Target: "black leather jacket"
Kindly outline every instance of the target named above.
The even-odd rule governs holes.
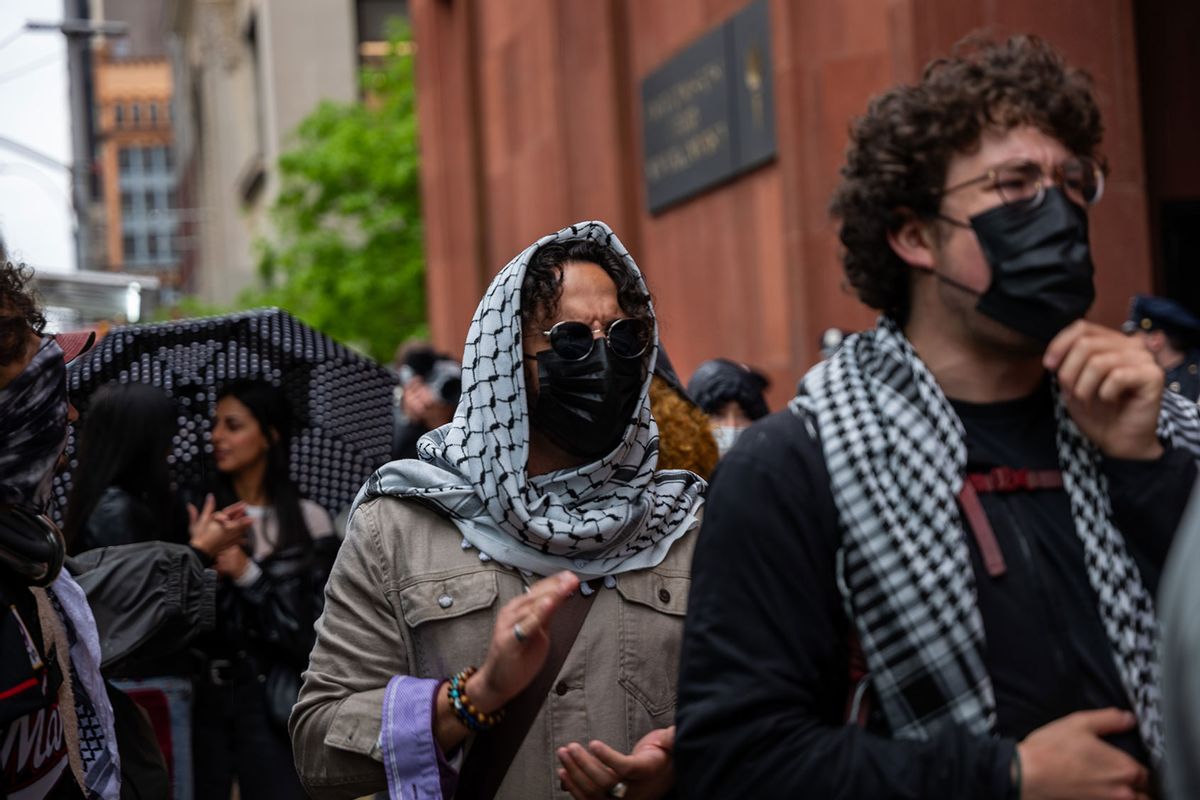
[[[315,539],[310,549],[291,547],[274,553],[258,564],[263,572],[250,586],[238,586],[228,579],[222,579],[218,592],[216,629],[198,642],[207,660],[199,680],[215,686],[257,681],[265,689],[268,714],[277,723],[284,726],[299,691],[301,673],[307,666],[309,654],[315,642],[315,623],[323,607],[324,589],[340,542],[334,535]]]
[[[218,620],[212,643],[206,649],[215,657],[236,655],[238,650],[253,650],[258,656],[293,664],[297,669],[304,669],[315,640],[314,624],[322,608],[324,586],[332,566],[338,543],[334,536],[317,538],[309,551],[295,546],[276,552],[258,564],[263,573],[250,586],[237,586],[228,579],[222,580],[218,596]]]
[[[183,513],[182,506],[175,506],[169,519],[158,519],[149,504],[118,486],[109,486],[101,496],[79,534],[78,541],[73,544],[72,552],[80,553],[96,548],[152,541],[164,541],[182,544],[187,542],[186,518]]]

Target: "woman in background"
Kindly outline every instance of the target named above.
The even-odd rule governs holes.
[[[63,529],[70,553],[74,555],[94,548],[154,541],[189,543],[207,566],[213,564],[219,552],[248,527],[249,521],[239,521],[245,512],[242,505],[234,502],[216,513],[213,497],[207,498],[202,510],[186,509],[171,487],[168,461],[172,440],[177,430],[177,414],[173,402],[159,387],[138,383],[113,383],[100,387],[87,407],[83,419],[77,463],[72,473],[73,482]]]
[[[238,380],[226,385],[219,393],[212,433],[213,456],[219,476],[215,491],[220,502],[243,502],[253,522],[247,547],[227,549],[218,556],[216,566],[221,575],[216,632],[203,642],[209,665],[198,685],[194,743],[197,798],[227,800],[235,777],[243,799],[304,797],[294,767],[286,725],[315,636],[314,623],[320,612],[322,592],[338,546],[329,514],[318,505],[303,498],[289,475],[289,449],[292,415],[282,391],[264,381]]]
[[[168,457],[178,426],[176,409],[171,399],[158,387],[139,383],[109,383],[97,390],[83,413],[78,456],[63,529],[69,552],[74,555],[96,548],[159,541],[190,544],[204,566],[211,567],[222,549],[238,547],[250,524],[243,504],[235,503],[217,512],[212,494],[207,497],[200,512],[189,506],[187,512],[171,485]],[[175,781],[187,780],[193,759],[183,734],[191,728],[193,716],[193,679],[196,672],[196,657],[182,645],[158,657],[107,667],[104,676],[115,680],[133,699],[151,697],[151,708],[166,708],[169,723],[152,731],[158,751],[145,757],[151,760],[170,757]],[[130,749],[123,741],[123,727],[117,729],[125,774],[144,750]],[[126,718],[142,723],[129,698],[122,695]],[[167,782],[167,766],[161,765],[161,780]],[[133,744],[138,738],[131,736],[126,740]],[[112,689],[109,697],[119,697]]]

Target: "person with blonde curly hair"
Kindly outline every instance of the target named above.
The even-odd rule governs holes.
[[[1197,474],[1200,420],[1196,405],[1164,391],[1162,371],[1139,342],[1084,318],[1096,295],[1088,233],[1090,208],[1103,198],[1106,165],[1099,149],[1103,125],[1089,79],[1040,38],[1019,35],[1001,43],[973,41],[928,65],[918,84],[895,87],[876,97],[854,125],[832,211],[839,222],[845,278],[863,302],[881,312],[876,328],[848,336],[835,353],[808,371],[788,409],[758,422],[742,435],[715,475],[697,548],[681,666],[676,763],[683,797],[1026,798],[1157,797],[1164,756],[1155,591],[1165,556]]]
[[[658,470],[686,470],[708,480],[719,459],[719,449],[712,432],[708,415],[692,401],[671,369],[670,374],[665,376],[661,370],[656,370],[650,385],[650,398],[652,414],[659,427]],[[665,356],[660,349],[660,365]]]

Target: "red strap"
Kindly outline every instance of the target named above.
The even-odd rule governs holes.
[[[10,697],[36,687],[40,684],[36,677],[32,677],[0,693],[0,700],[6,699]]]
[[[1007,492],[1063,488],[1062,472],[1055,470],[1043,470],[1015,469],[1007,467],[997,467],[986,473],[971,473],[966,476],[966,481],[970,483],[976,492]]]
[[[986,569],[990,577],[998,577],[1006,573],[1006,565],[996,538],[977,495],[974,482],[969,479],[976,476],[969,476],[964,482],[958,498],[968,524],[977,542]]]
[[[1005,574],[1006,566],[998,543],[978,497],[979,492],[1003,492],[1026,491],[1063,488],[1062,472],[1055,470],[1035,470],[998,467],[986,473],[971,473],[966,475],[958,498],[969,528],[977,541],[986,570],[993,578]]]
[[[858,636],[851,623],[848,638],[848,660],[849,682],[844,721],[866,730],[871,708],[870,687],[869,681],[870,675]]]

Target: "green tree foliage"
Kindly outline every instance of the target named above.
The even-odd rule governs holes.
[[[324,102],[297,127],[295,148],[279,158],[281,186],[272,210],[275,232],[271,240],[259,240],[259,268],[266,288],[241,297],[242,305],[277,305],[326,333],[386,363],[401,340],[426,334],[423,245],[419,198],[419,162],[412,47],[403,30],[392,37],[391,54],[360,74],[365,102],[348,104]]]

